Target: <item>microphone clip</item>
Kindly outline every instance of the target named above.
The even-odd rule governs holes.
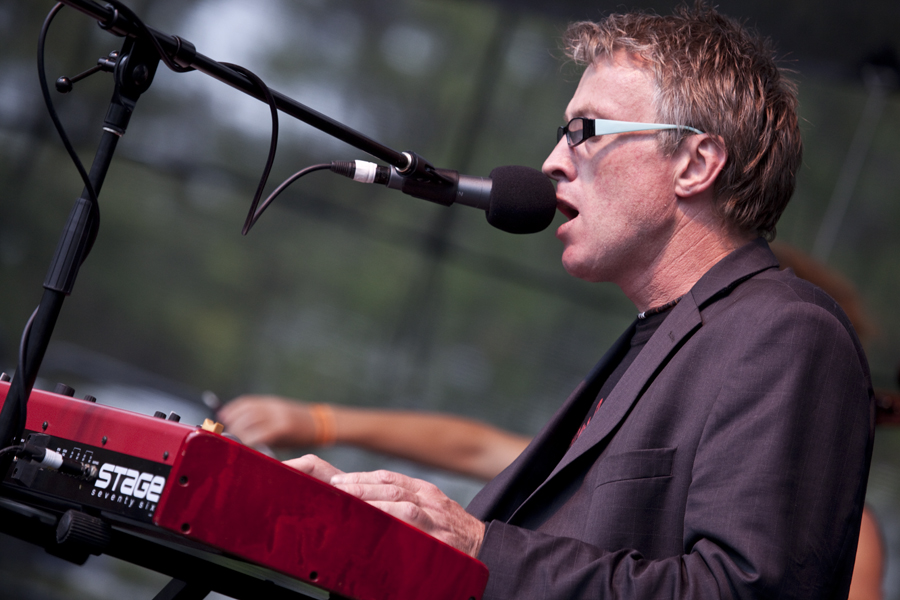
[[[456,171],[435,168],[430,162],[413,152],[402,152],[409,162],[404,169],[397,168],[397,173],[403,176],[402,186],[398,189],[405,194],[446,206],[452,205],[456,200],[456,193],[460,175]]]

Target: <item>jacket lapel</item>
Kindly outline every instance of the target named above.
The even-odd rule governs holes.
[[[625,419],[635,403],[677,347],[701,325],[700,312],[689,294],[680,302],[647,343],[635,361],[603,403],[603,407],[585,430],[571,446],[549,475],[529,496],[512,515],[513,520],[518,511],[559,473],[578,458],[599,444],[603,444]],[[586,414],[586,410],[581,413],[581,419]]]
[[[734,252],[710,269],[673,309],[645,346],[614,389],[604,401],[602,410],[564,455],[541,484],[527,489],[533,490],[510,516],[511,521],[519,510],[559,473],[578,458],[599,444],[605,444],[608,438],[626,418],[633,406],[680,345],[702,326],[701,308],[728,293],[741,282],[761,271],[777,266],[777,261],[764,240],[760,238]],[[591,373],[602,383],[615,365],[612,349]],[[564,436],[560,431],[548,426],[542,433],[542,437]],[[634,325],[618,341],[616,346],[629,343]],[[580,423],[590,404],[582,408],[583,402],[578,404]],[[600,385],[593,386],[595,396]]]
[[[576,458],[608,436],[630,412],[631,408],[676,348],[701,325],[700,313],[689,294],[680,302],[648,341],[635,361],[603,403],[605,410],[599,412],[595,427],[588,427],[573,445],[551,476],[558,472]]]
[[[601,386],[618,362],[617,357],[627,350],[634,328],[633,324],[618,339],[604,355],[530,444],[514,462],[480,491],[467,507],[469,513],[485,521],[494,520],[508,521],[511,515],[534,490],[545,481],[567,451],[569,443],[583,420]]]

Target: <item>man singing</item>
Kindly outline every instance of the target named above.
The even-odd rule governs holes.
[[[767,244],[793,191],[802,152],[793,86],[778,71],[769,46],[715,11],[701,6],[665,17],[645,14],[612,15],[598,23],[574,23],[565,36],[568,55],[585,69],[543,171],[557,182],[558,210],[568,218],[556,233],[564,246],[562,261],[569,274],[593,282],[613,282],[632,300],[639,315],[522,454],[463,510],[430,484],[390,472],[344,474],[312,455],[289,463],[372,504],[483,561],[491,572],[485,599],[676,598],[847,598],[873,440],[873,401],[867,363],[848,319],[829,296],[778,266]]]

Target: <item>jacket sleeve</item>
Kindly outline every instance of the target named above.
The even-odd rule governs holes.
[[[479,557],[491,570],[485,600],[541,598],[545,600],[683,598],[846,598],[854,558],[873,436],[872,392],[865,359],[854,336],[836,316],[815,304],[797,301],[780,305],[772,312],[755,311],[730,330],[734,351],[697,365],[695,376],[722,380],[710,387],[718,390],[703,418],[685,501],[682,554],[650,561],[634,548],[606,548],[494,521],[489,522]]]

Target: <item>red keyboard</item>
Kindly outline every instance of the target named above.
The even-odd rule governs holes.
[[[383,599],[480,600],[489,574],[484,564],[369,505],[214,431],[43,391],[34,390],[28,404],[26,434],[45,434],[48,447],[72,459],[97,466],[99,476],[92,482],[45,469],[34,469],[28,478],[13,477],[15,464],[4,477],[0,497],[14,498],[14,505],[33,504],[36,509],[54,515],[72,507],[110,522],[112,526],[171,547],[180,545],[228,564],[256,566],[307,584],[310,590],[328,592],[355,600]],[[0,381],[0,404],[4,402],[10,385]]]

